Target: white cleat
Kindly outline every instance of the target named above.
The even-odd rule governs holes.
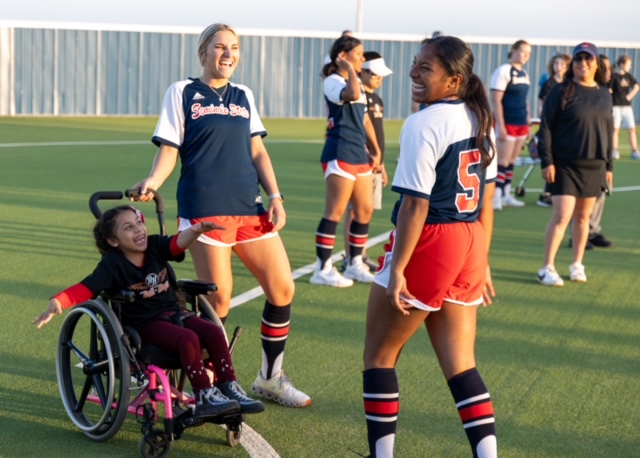
[[[584,283],[587,282],[587,278],[584,265],[580,264],[573,264],[569,266],[570,278],[571,281]]]
[[[316,267],[310,279],[310,283],[317,285],[322,285],[342,288],[345,287],[349,287],[353,285],[353,280],[346,278],[338,272],[338,271],[331,263],[329,259],[324,266],[321,266],[320,261],[318,259]]]
[[[524,207],[525,203],[517,199],[511,195],[508,195],[503,198],[502,199],[502,206],[505,207],[512,207],[517,208]]]
[[[540,283],[546,286],[563,286],[564,282],[557,272],[553,266],[545,266],[538,271],[537,278]]]
[[[344,277],[351,280],[356,281],[363,283],[369,283],[373,282],[374,276],[371,272],[369,267],[364,263],[361,256],[355,256],[350,262],[345,269],[344,273]]]

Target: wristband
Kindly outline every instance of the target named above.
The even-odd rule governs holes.
[[[269,197],[270,200],[277,199],[275,198],[280,199],[283,203],[284,201],[284,197],[282,193],[272,193],[274,194],[270,194]]]

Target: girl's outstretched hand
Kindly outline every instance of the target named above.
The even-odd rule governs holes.
[[[38,330],[39,329],[46,324],[56,315],[62,314],[62,307],[60,303],[56,298],[52,298],[46,311],[37,316],[32,322],[32,324],[37,325]]]
[[[212,222],[207,221],[203,221],[198,223],[191,226],[191,229],[195,232],[200,234],[208,232],[214,230],[223,230],[227,228],[218,225]]]

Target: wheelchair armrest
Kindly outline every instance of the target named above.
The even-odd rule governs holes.
[[[181,291],[192,296],[203,295],[209,295],[213,292],[219,290],[216,284],[198,280],[181,279],[183,280],[178,280],[177,284]]]

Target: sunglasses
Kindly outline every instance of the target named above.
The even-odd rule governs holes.
[[[373,76],[380,76],[376,74],[371,71],[372,70],[366,69],[362,69],[362,72],[365,73],[369,74]]]
[[[576,62],[583,62],[581,61],[591,62],[595,60],[595,56],[592,55],[587,53],[580,53],[575,56],[574,55],[573,61]]]

